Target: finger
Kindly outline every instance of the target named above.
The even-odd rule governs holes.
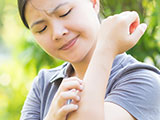
[[[131,11],[125,11],[121,13],[120,14],[120,15],[125,16],[131,13]]]
[[[71,99],[67,101],[67,104],[76,104],[81,100],[75,101],[77,100],[74,100]],[[80,96],[79,92],[80,94],[80,91],[74,89],[74,93],[75,92],[77,96]]]
[[[129,27],[129,34],[132,34],[135,30],[139,24],[139,20],[137,18],[136,21],[133,22]]]
[[[76,77],[69,77],[71,78],[66,78],[62,81],[64,82],[73,81],[77,81],[81,84],[84,82],[80,79]]]
[[[56,96],[59,96],[60,93],[66,91],[73,89],[78,89],[76,90],[82,91],[84,87],[83,81],[75,77],[70,77],[72,78],[67,78],[63,79],[63,80],[56,94]]]
[[[81,83],[77,81],[70,81],[62,83],[61,87],[61,91],[67,91],[73,89],[75,89],[81,91],[83,90],[83,84],[79,84]]]
[[[59,98],[58,96],[57,103],[59,107],[60,105],[60,107],[64,105],[64,103],[65,105],[67,100],[72,100],[78,102],[80,101],[80,96],[78,96],[77,92],[72,90],[69,91],[60,93]]]
[[[130,36],[131,37],[129,37],[131,42],[133,42],[133,44],[136,44],[138,41],[142,36],[146,30],[147,29],[147,25],[144,23],[143,23],[139,25],[138,26],[135,30]]]
[[[130,11],[125,11],[123,12],[119,13],[121,14],[114,14],[113,17],[117,17],[115,16],[119,17],[117,16],[123,16],[123,17],[128,15],[132,12]]]
[[[58,114],[60,117],[61,115],[61,119],[62,118],[66,117],[68,113],[75,111],[78,109],[78,105],[74,104],[69,104],[65,105],[59,109]]]
[[[128,13],[127,19],[127,23],[130,25],[137,20],[137,21],[139,25],[139,20],[140,22],[139,17],[139,16],[137,12],[134,11],[132,12],[129,14]]]

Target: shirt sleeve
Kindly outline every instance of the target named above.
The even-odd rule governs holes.
[[[20,120],[40,120],[40,106],[41,102],[40,97],[40,89],[38,85],[38,77],[36,77],[33,82],[31,90],[29,92],[29,94],[28,94],[23,107],[21,113],[21,115]]]
[[[160,120],[160,76],[156,73],[152,71],[148,70],[133,70],[125,73],[115,80],[109,93],[106,95],[105,102],[111,102],[116,104],[120,106],[126,110],[138,120]]]

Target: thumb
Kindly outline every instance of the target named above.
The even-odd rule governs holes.
[[[146,30],[147,28],[147,24],[143,23],[139,25],[138,25],[136,29],[130,36],[130,40],[132,40],[136,42],[137,44],[138,41],[142,36]]]

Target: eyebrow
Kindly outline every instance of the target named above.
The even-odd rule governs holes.
[[[32,27],[36,25],[44,22],[44,20],[39,20],[35,22],[31,25],[31,28],[34,28]]]
[[[49,14],[53,14],[56,10],[65,5],[69,3],[67,2],[63,3],[60,4],[56,7],[48,12],[45,13]],[[31,25],[31,28],[34,28],[32,27],[36,25],[44,22],[44,20],[39,20],[35,22]]]

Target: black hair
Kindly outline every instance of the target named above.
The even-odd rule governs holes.
[[[18,0],[18,6],[19,12],[21,19],[25,26],[29,29],[29,27],[27,22],[25,18],[25,13],[24,15],[25,11],[25,7],[27,3],[27,0]]]

